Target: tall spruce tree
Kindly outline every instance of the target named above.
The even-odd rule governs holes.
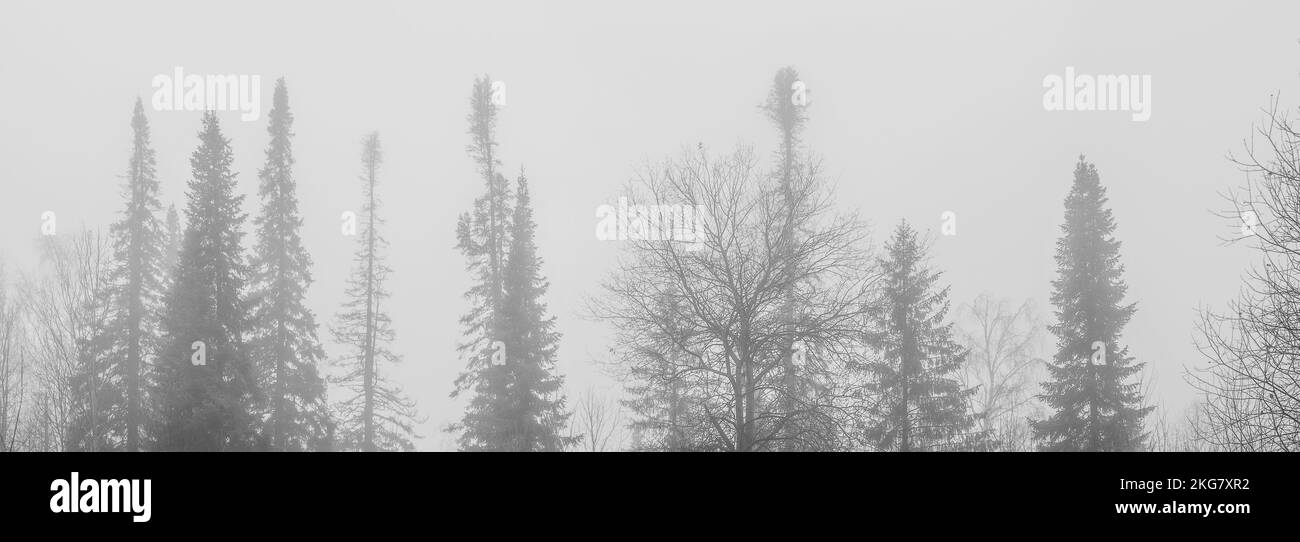
[[[502,408],[484,406],[483,401],[495,404],[505,397],[510,375],[500,362],[507,353],[504,307],[505,287],[505,269],[512,215],[508,182],[499,171],[500,161],[496,152],[497,105],[492,99],[491,79],[486,76],[475,80],[471,94],[469,120],[471,141],[466,150],[475,162],[486,192],[475,200],[472,211],[461,215],[457,227],[457,247],[466,259],[466,269],[473,277],[473,284],[465,295],[472,307],[461,319],[464,339],[458,347],[461,356],[466,359],[466,369],[456,378],[453,398],[468,390],[475,390],[476,395],[462,420],[451,426],[451,431],[460,433],[460,444],[463,449],[508,450],[511,444],[497,439],[484,440],[483,435],[506,435],[510,419],[485,417],[482,413]],[[483,427],[489,423],[496,427]]]
[[[1048,328],[1056,335],[1058,350],[1048,367],[1051,380],[1044,383],[1039,398],[1056,411],[1046,420],[1031,420],[1032,429],[1042,451],[1131,451],[1141,449],[1146,437],[1142,420],[1153,407],[1143,407],[1140,384],[1129,381],[1145,364],[1135,362],[1121,342],[1122,330],[1136,310],[1136,304],[1123,304],[1127,286],[1122,278],[1123,266],[1120,262],[1120,242],[1114,238],[1115,222],[1096,168],[1081,156],[1074,172],[1073,186],[1065,200],[1065,220],[1056,247],[1057,278],[1053,282],[1053,301],[1057,323]]]
[[[96,294],[105,313],[103,325],[93,331],[94,335],[85,345],[91,358],[73,378],[74,385],[82,386],[91,407],[82,412],[87,418],[73,422],[69,442],[72,449],[140,451],[143,447],[149,418],[146,397],[149,360],[156,356],[159,345],[155,334],[164,286],[163,250],[164,232],[156,214],[160,211],[155,154],[151,144],[150,128],[141,100],[136,98],[131,123],[133,140],[123,193],[126,204],[120,219],[110,227],[113,258],[102,291]]]
[[[109,370],[120,374],[125,388],[124,445],[126,451],[140,451],[143,447],[143,433],[148,421],[144,394],[147,388],[147,360],[157,355],[159,346],[156,333],[161,302],[164,294],[164,240],[162,226],[156,217],[161,205],[158,199],[159,183],[156,177],[154,152],[150,143],[150,131],[141,100],[137,98],[131,123],[134,133],[133,152],[128,168],[128,203],[122,219],[111,227],[116,263],[110,284],[114,291],[114,304],[118,309],[116,330],[118,339],[125,342],[119,368]]]
[[[878,449],[892,451],[934,451],[966,448],[972,440],[967,433],[974,423],[967,402],[975,390],[962,389],[957,373],[968,354],[953,338],[952,323],[943,323],[949,309],[948,288],[936,288],[941,273],[928,268],[926,248],[918,239],[916,232],[904,221],[896,229],[879,262],[885,280],[879,301],[867,310],[870,325],[864,340],[879,356],[863,365],[871,379],[867,387],[876,399],[866,430],[867,442]]]
[[[768,119],[777,130],[779,140],[773,171],[781,200],[783,222],[779,228],[778,255],[785,263],[784,273],[792,277],[802,274],[799,268],[803,265],[795,251],[804,213],[799,212],[808,204],[799,198],[808,192],[796,189],[797,179],[803,172],[804,160],[800,152],[803,130],[808,120],[806,102],[798,103],[793,93],[800,80],[798,73],[792,66],[777,70],[766,101],[761,107]],[[786,451],[797,450],[801,440],[795,436],[803,431],[801,420],[795,414],[816,385],[806,374],[801,374],[795,363],[794,340],[796,333],[791,332],[782,342],[782,376],[779,395],[780,411],[790,418],[782,426],[783,431],[781,449]],[[793,280],[784,292],[780,317],[793,330],[798,324],[796,286]]]
[[[485,451],[560,451],[578,442],[580,438],[561,436],[570,414],[565,408],[565,398],[561,390],[563,378],[555,374],[555,359],[560,335],[554,330],[556,318],[547,315],[546,305],[541,301],[550,283],[541,275],[541,259],[536,252],[534,219],[526,177],[521,174],[517,184],[509,252],[503,271],[503,290],[498,357],[493,364],[483,370],[475,386],[475,394],[461,423],[463,430],[460,440],[462,449]]]
[[[250,265],[250,354],[257,370],[261,388],[267,397],[263,434],[268,438],[271,448],[278,451],[323,451],[329,449],[333,431],[326,400],[325,383],[316,366],[325,356],[317,334],[315,315],[305,305],[306,292],[312,281],[310,256],[303,246],[299,231],[302,225],[296,192],[297,184],[293,174],[292,128],[293,120],[284,79],[280,77],[275,87],[268,128],[270,139],[263,168],[259,172],[262,211],[254,220],[257,233],[257,243]]]
[[[381,203],[376,190],[379,169],[382,163],[382,151],[378,134],[370,133],[363,142],[361,179],[364,186],[359,246],[354,258],[355,268],[347,283],[347,298],[331,329],[337,341],[349,347],[352,351],[339,362],[344,372],[331,380],[349,395],[334,406],[337,426],[336,448],[347,451],[409,451],[414,449],[416,414],[414,402],[407,398],[400,388],[387,380],[380,369],[399,362],[401,358],[389,346],[394,337],[390,319],[381,303],[390,296],[384,285],[391,270],[385,262],[382,251],[388,244],[377,229],[384,222],[377,213]]]
[[[154,445],[157,450],[198,451],[233,451],[265,449],[265,443],[258,434],[256,413],[262,399],[244,339],[248,331],[244,291],[248,270],[241,251],[242,229],[246,216],[241,207],[243,196],[236,194],[236,173],[232,171],[233,156],[228,139],[223,136],[216,115],[210,110],[203,115],[200,144],[191,157],[192,178],[188,185],[185,236],[163,318],[165,346],[157,364],[157,391],[160,417]]]

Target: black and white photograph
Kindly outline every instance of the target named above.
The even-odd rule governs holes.
[[[871,537],[952,519],[961,537],[1030,538],[1037,523],[1246,529],[1294,514],[1300,421],[1300,2],[1007,0],[898,2],[804,1],[114,1],[5,0],[0,3],[0,411],[1,529],[29,522],[132,536],[211,521],[232,529],[333,530],[332,520],[401,537],[403,522],[453,524],[492,507],[484,522],[543,536],[568,536],[593,517],[620,517],[673,541],[700,524],[738,523],[762,532],[771,521],[819,538],[837,523]],[[847,527],[862,512],[897,527]],[[451,452],[559,452],[543,456]]]

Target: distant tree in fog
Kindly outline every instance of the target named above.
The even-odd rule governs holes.
[[[960,373],[964,387],[977,390],[971,401],[978,428],[987,433],[1000,450],[1026,451],[1029,432],[1026,409],[1033,401],[1034,390],[1046,364],[1038,352],[1044,324],[1029,300],[1017,306],[1005,299],[994,299],[990,294],[982,294],[958,310],[958,335],[969,353]]]
[[[768,119],[777,130],[778,142],[772,174],[775,178],[781,204],[788,208],[784,215],[787,219],[782,222],[780,236],[791,241],[781,245],[785,253],[780,256],[788,268],[785,273],[789,275],[800,274],[799,268],[808,264],[802,259],[808,255],[794,252],[798,238],[809,225],[802,221],[810,217],[801,211],[810,203],[806,198],[814,194],[798,189],[799,176],[817,172],[820,165],[801,148],[803,131],[808,121],[806,96],[797,87],[803,83],[794,67],[783,67],[776,72],[766,100],[761,107]],[[806,366],[800,367],[796,360],[798,355],[796,342],[791,336],[782,349],[781,407],[788,413],[796,413],[800,400],[806,400],[819,392],[814,367]],[[795,325],[800,317],[796,283],[790,283],[783,294],[784,302],[781,312],[790,325]],[[794,437],[806,428],[800,427],[800,417],[794,415],[784,427],[783,451],[799,450],[801,440]]]
[[[1048,367],[1050,380],[1043,383],[1039,398],[1054,411],[1048,418],[1030,421],[1037,441],[1043,451],[1130,451],[1144,449],[1146,436],[1144,419],[1152,408],[1143,406],[1141,383],[1131,381],[1145,365],[1134,361],[1122,343],[1122,331],[1136,310],[1136,305],[1123,303],[1127,287],[1122,276],[1124,268],[1120,261],[1120,242],[1113,236],[1116,225],[1096,168],[1081,157],[1075,168],[1073,185],[1065,201],[1065,218],[1056,247],[1057,279],[1053,281],[1052,302],[1056,310],[1056,323],[1049,328],[1057,338],[1057,351]]]
[[[294,118],[289,106],[287,90],[283,78],[277,80],[267,130],[270,138],[263,166],[259,173],[262,210],[254,220],[257,238],[250,266],[251,273],[248,299],[250,314],[249,347],[261,388],[268,397],[262,431],[274,451],[318,451],[330,449],[334,428],[329,416],[325,384],[317,366],[326,356],[318,338],[315,315],[306,305],[306,293],[312,282],[312,261],[299,236],[302,222],[298,209],[297,182],[293,173],[292,127]]]
[[[83,431],[96,434],[101,443],[92,445],[96,450],[112,449],[139,451],[146,448],[151,416],[147,394],[150,389],[150,368],[160,349],[158,330],[162,301],[165,294],[164,233],[158,215],[161,205],[158,199],[159,185],[155,170],[155,154],[151,144],[150,130],[141,100],[137,98],[132,118],[133,142],[123,193],[126,205],[121,217],[111,228],[113,259],[103,293],[107,320],[95,339],[100,365],[98,374],[87,374],[82,377],[100,383],[96,401],[96,420]]]
[[[263,400],[246,342],[249,324],[245,296],[249,270],[242,251],[243,226],[247,215],[242,210],[243,196],[238,194],[230,142],[222,133],[216,114],[210,111],[203,116],[199,147],[191,155],[192,178],[188,184],[185,236],[163,317],[164,347],[157,364],[158,425],[154,434],[154,448],[165,451],[243,451],[266,449],[259,433],[257,414]]]
[[[569,427],[569,434],[576,449],[584,451],[601,452],[617,450],[621,443],[624,428],[621,407],[618,401],[604,395],[594,389],[587,389],[577,397]]]
[[[347,396],[334,406],[337,425],[337,448],[346,451],[409,451],[414,449],[416,417],[415,403],[404,395],[401,388],[387,378],[384,371],[402,360],[391,348],[394,335],[384,304],[390,294],[384,285],[392,270],[386,264],[383,252],[387,245],[378,228],[383,222],[378,213],[381,203],[376,188],[383,156],[378,133],[370,133],[363,142],[362,165],[363,199],[358,249],[354,258],[354,269],[346,290],[347,298],[331,329],[337,341],[351,349],[339,362],[343,373],[330,381],[345,390]]]
[[[112,449],[113,438],[105,429],[106,413],[120,402],[112,400],[115,394],[120,398],[120,382],[106,377],[103,332],[110,319],[105,286],[111,260],[111,249],[107,237],[96,231],[82,229],[71,234],[41,236],[37,242],[39,258],[35,272],[23,277],[20,288],[25,330],[29,338],[24,349],[31,373],[29,414],[24,416],[30,425],[25,438],[30,451],[80,451]]]
[[[457,376],[452,398],[471,390],[474,396],[462,419],[448,428],[457,434],[460,448],[474,450],[504,450],[508,443],[509,420],[495,418],[486,410],[502,408],[497,403],[504,400],[510,376],[502,361],[510,355],[505,349],[505,268],[508,255],[511,211],[509,183],[499,170],[501,164],[497,151],[496,131],[498,107],[492,98],[491,78],[484,76],[475,80],[470,95],[469,131],[471,142],[466,149],[475,163],[484,191],[474,202],[471,212],[460,214],[457,226],[457,247],[466,260],[466,269],[472,276],[472,285],[465,295],[470,304],[469,312],[462,316],[463,340],[458,346],[460,357],[465,360],[465,369]]]
[[[460,449],[471,451],[559,451],[576,444],[576,438],[566,436],[563,429],[569,418],[562,389],[563,379],[554,371],[559,335],[542,299],[549,285],[542,272],[535,240],[535,225],[527,179],[521,173],[513,197],[500,171],[495,131],[497,110],[489,77],[476,79],[471,95],[470,129],[471,143],[466,149],[477,164],[486,192],[475,200],[473,210],[460,216],[457,231],[458,247],[467,260],[467,269],[473,276],[474,284],[465,296],[471,303],[471,311],[462,318],[465,339],[459,348],[468,365],[456,381],[454,397],[469,390],[473,394],[463,416],[450,430],[459,434]]]
[[[867,316],[866,343],[877,355],[857,365],[868,375],[867,389],[873,404],[863,422],[867,442],[875,449],[885,451],[946,451],[971,449],[982,443],[970,430],[973,425],[969,402],[976,390],[963,386],[959,374],[969,352],[954,340],[953,323],[945,321],[949,309],[948,288],[937,286],[941,274],[928,265],[927,248],[913,228],[904,221],[895,230],[880,260],[883,281],[879,301],[871,304]]]

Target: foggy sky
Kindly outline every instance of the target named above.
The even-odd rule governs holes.
[[[342,354],[325,329],[340,305],[355,243],[339,233],[339,213],[360,210],[360,140],[367,131],[379,130],[387,158],[379,179],[392,269],[389,309],[404,362],[393,374],[428,417],[418,449],[451,449],[455,440],[440,429],[464,412],[448,395],[464,363],[455,352],[469,279],[454,242],[455,221],[483,188],[465,148],[471,82],[482,73],[507,84],[507,105],[499,112],[499,152],[509,178],[525,167],[533,190],[539,249],[551,287],[547,300],[563,334],[558,364],[572,397],[585,388],[618,389],[600,370],[612,333],[606,325],[582,318],[583,299],[611,269],[620,244],[595,239],[596,208],[616,200],[637,166],[702,142],[718,153],[749,143],[764,156],[775,148],[775,135],[758,109],[779,66],[795,65],[811,92],[806,145],[822,158],[842,209],[857,209],[873,223],[877,244],[901,218],[936,233],[932,262],[944,270],[955,307],[983,291],[1018,301],[1029,297],[1047,314],[1054,248],[1075,163],[1081,153],[1097,165],[1117,222],[1130,298],[1139,307],[1123,338],[1153,380],[1151,400],[1179,409],[1194,396],[1181,373],[1201,361],[1191,342],[1197,306],[1220,308],[1237,293],[1250,253],[1219,241],[1237,227],[1211,213],[1228,207],[1218,194],[1245,180],[1225,155],[1239,149],[1275,91],[1288,109],[1300,103],[1299,3],[979,2],[880,3],[842,2],[506,2],[446,4],[427,2],[0,2],[0,255],[13,275],[33,262],[42,211],[56,211],[61,232],[108,225],[123,207],[120,190],[129,155],[131,103],[144,98],[157,156],[162,201],[182,208],[201,112],[152,111],[150,79],[180,66],[189,74],[260,74],[262,116],[244,123],[237,112],[220,113],[250,217],[258,212],[256,173],[264,158],[266,117],[275,78],[285,76],[295,120],[294,146],[304,241],[315,263],[308,305],[316,312],[330,357]],[[1080,73],[1152,75],[1152,118],[1143,124],[1120,112],[1048,112],[1042,108],[1042,79],[1071,65]],[[957,213],[957,236],[937,236],[942,212]]]

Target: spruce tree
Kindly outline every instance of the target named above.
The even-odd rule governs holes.
[[[476,392],[461,423],[464,431],[459,440],[463,450],[502,451],[560,451],[578,442],[579,438],[560,435],[570,415],[565,408],[565,398],[561,390],[563,378],[555,374],[555,359],[560,335],[554,330],[556,318],[547,315],[546,306],[542,301],[549,284],[541,273],[541,258],[536,254],[535,226],[526,177],[520,176],[517,184],[509,252],[503,271],[503,294],[500,327],[500,357],[482,371],[475,387]]]
[[[382,158],[382,151],[378,134],[372,132],[363,142],[361,178],[364,188],[359,246],[354,259],[355,268],[348,282],[346,293],[348,298],[331,329],[337,341],[353,350],[339,362],[344,372],[330,381],[346,391],[348,396],[334,406],[337,427],[336,448],[347,451],[409,451],[414,449],[415,404],[385,378],[381,368],[400,362],[400,358],[389,346],[394,338],[391,321],[382,304],[390,296],[384,285],[391,270],[385,262],[382,251],[388,244],[377,229],[383,222],[378,213],[380,202],[376,189]]]
[[[324,351],[317,337],[317,325],[314,314],[305,305],[306,292],[312,281],[310,256],[303,246],[299,231],[302,224],[298,209],[297,184],[293,174],[292,127],[293,121],[284,80],[280,78],[276,83],[267,131],[270,137],[264,164],[259,173],[262,210],[254,220],[258,240],[251,261],[249,351],[257,370],[260,386],[267,398],[263,433],[274,451],[319,451],[328,450],[333,431],[325,395],[325,383],[316,366],[324,357]]]
[[[864,341],[879,357],[863,364],[870,378],[867,389],[875,398],[866,430],[867,442],[877,449],[892,451],[933,451],[967,447],[969,440],[967,433],[974,423],[967,404],[975,390],[962,389],[957,373],[968,354],[953,338],[952,323],[943,323],[949,309],[948,288],[936,287],[941,273],[928,268],[926,250],[915,232],[904,220],[885,247],[886,253],[879,261],[884,281],[880,301],[867,309],[869,325]]]
[[[1123,266],[1120,262],[1120,242],[1113,237],[1116,225],[1096,168],[1081,156],[1074,173],[1073,185],[1065,201],[1065,220],[1056,247],[1057,278],[1053,282],[1053,301],[1057,323],[1048,327],[1057,338],[1057,351],[1048,367],[1051,380],[1044,383],[1039,398],[1056,411],[1046,420],[1031,420],[1032,429],[1042,451],[1131,451],[1141,449],[1146,437],[1143,431],[1143,419],[1152,407],[1142,407],[1140,384],[1129,381],[1145,364],[1135,362],[1121,342],[1121,332],[1136,310],[1136,304],[1123,304],[1127,286],[1122,278]]]
[[[800,211],[808,205],[800,197],[805,191],[797,189],[804,164],[800,151],[803,130],[808,120],[805,104],[795,102],[792,92],[799,79],[798,72],[792,67],[783,67],[776,72],[766,101],[761,107],[768,119],[778,131],[779,144],[775,156],[774,174],[782,209],[776,256],[785,262],[784,272],[791,278],[802,274],[800,267],[804,266],[795,250],[805,214]],[[783,429],[781,449],[786,451],[797,450],[800,441],[797,437],[804,429],[796,414],[802,404],[814,391],[816,384],[807,374],[801,374],[794,361],[794,339],[799,319],[797,313],[796,284],[792,280],[783,294],[780,317],[791,331],[781,345],[782,369],[779,409],[787,418],[782,425]]]
[[[142,433],[147,424],[145,393],[147,376],[147,360],[155,356],[159,345],[155,333],[163,293],[163,233],[157,215],[161,207],[158,198],[159,184],[155,172],[155,155],[150,143],[150,131],[141,100],[137,98],[131,124],[135,134],[132,157],[128,169],[128,203],[122,219],[111,227],[116,264],[110,285],[115,289],[115,304],[119,311],[118,339],[126,341],[119,371],[125,387],[124,445],[126,451],[140,451],[143,447]]]
[[[265,444],[258,435],[256,413],[262,399],[245,342],[247,323],[244,289],[248,271],[241,251],[242,229],[246,216],[241,209],[243,195],[236,195],[236,173],[232,171],[233,157],[228,139],[223,136],[215,113],[205,112],[199,134],[200,144],[191,156],[192,179],[188,183],[185,236],[163,318],[165,346],[157,365],[157,390],[160,418],[154,445],[157,450],[180,451],[233,451],[265,449]]]
[[[157,354],[158,342],[155,333],[164,285],[163,251],[164,233],[156,214],[160,211],[155,154],[150,141],[150,130],[141,99],[136,99],[131,122],[133,140],[123,193],[126,203],[121,218],[110,227],[113,257],[103,291],[96,293],[105,312],[104,325],[93,331],[94,335],[84,346],[92,352],[82,371],[73,377],[73,383],[82,387],[93,407],[83,411],[87,418],[74,422],[69,440],[73,449],[138,451],[142,450],[149,417],[146,398],[149,360]]]
[[[461,448],[508,450],[509,443],[497,440],[485,441],[483,435],[505,435],[510,420],[486,417],[480,414],[502,408],[482,406],[483,401],[496,404],[506,395],[506,388],[510,385],[508,373],[499,362],[502,356],[510,356],[502,350],[506,343],[504,307],[504,270],[508,255],[511,212],[509,184],[498,170],[500,163],[496,153],[497,105],[492,101],[491,80],[485,76],[476,80],[471,91],[469,122],[471,141],[466,150],[475,162],[486,192],[475,200],[472,211],[461,215],[457,227],[457,247],[466,259],[466,270],[472,274],[474,283],[465,295],[471,305],[470,311],[461,318],[464,339],[458,347],[461,356],[466,359],[466,369],[456,378],[453,398],[470,389],[483,398],[474,398],[461,422],[452,425],[451,430],[460,433]],[[497,427],[474,426],[491,423]]]

